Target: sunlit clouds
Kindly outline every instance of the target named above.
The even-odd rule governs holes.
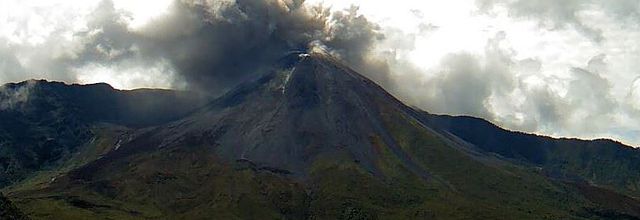
[[[472,115],[486,118],[508,128],[551,135],[590,138],[616,138],[630,144],[640,144],[638,126],[634,125],[640,115],[636,109],[640,102],[637,90],[637,78],[640,74],[635,63],[640,59],[638,18],[638,2],[621,0],[611,4],[607,1],[527,1],[523,0],[397,1],[318,1],[336,8],[359,5],[360,11],[382,27],[387,38],[378,44],[379,53],[392,52],[390,64],[398,84],[393,90],[396,95],[413,104],[434,113]]]
[[[101,1],[71,0],[53,0],[49,1],[29,0],[8,0],[0,2],[0,61],[0,82],[9,82],[37,78],[85,83],[105,82],[122,89],[127,89],[145,87],[157,87],[164,88],[181,87],[171,80],[174,74],[162,63],[150,66],[129,64],[125,65],[115,65],[88,64],[84,66],[66,68],[67,60],[74,59],[81,55],[84,42],[93,35],[96,35],[105,30],[99,29],[91,29],[91,17],[94,16]],[[172,0],[153,1],[153,5],[143,1],[114,0],[113,4],[115,9],[123,12],[130,31],[136,31],[150,21],[166,13]],[[106,56],[113,58],[125,51],[109,50],[102,45],[97,45],[97,50],[102,52]]]

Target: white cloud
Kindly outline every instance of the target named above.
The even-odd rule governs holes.
[[[103,68],[76,67],[68,62],[79,59],[79,55],[82,51],[85,43],[103,29],[91,29],[91,17],[95,17],[95,9],[101,4],[102,0],[49,0],[45,1],[33,0],[5,0],[0,2],[0,67],[0,82],[14,82],[33,78],[66,81],[93,82],[100,78],[107,82],[113,82],[117,88],[126,89],[142,87],[157,87],[166,88],[175,87],[172,81],[153,73],[145,78],[158,78],[158,81],[125,79],[120,74],[112,79],[107,75]],[[172,0],[154,1],[153,5],[146,1],[136,0],[132,1],[116,0],[114,4],[115,9],[126,13],[132,28],[136,28],[155,18],[162,15]],[[96,49],[104,54],[108,60],[122,55],[125,51],[110,48],[103,44],[99,44]],[[158,70],[155,66],[148,67],[143,64],[137,69]],[[80,76],[76,76],[71,69],[84,70]],[[100,64],[87,64],[95,66]],[[171,72],[167,77],[173,76]],[[98,72],[88,72],[93,70]]]
[[[148,66],[140,66],[130,62],[124,62],[113,65],[105,65],[93,63],[71,69],[76,77],[76,81],[83,84],[102,83],[107,83],[116,88],[139,88],[141,84],[146,88],[163,88],[170,84],[173,89],[185,89],[186,85],[176,80],[175,70],[166,62],[158,62]]]
[[[539,1],[519,0],[436,1],[399,1],[322,0],[327,4],[340,8],[353,4],[360,4],[361,11],[379,23],[389,38],[377,46],[381,55],[389,59],[397,86],[392,91],[409,102],[432,112],[452,114],[468,114],[486,118],[509,128],[557,136],[566,136],[586,138],[615,138],[630,144],[640,145],[637,135],[640,126],[633,122],[639,120],[640,92],[637,79],[640,75],[635,64],[640,58],[640,24],[640,2],[633,0],[606,1],[602,0]],[[496,44],[492,44],[492,39],[499,33],[504,33],[504,37]],[[436,27],[425,33],[420,31],[420,24]],[[383,51],[393,51],[391,58]]]

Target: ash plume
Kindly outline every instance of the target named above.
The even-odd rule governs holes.
[[[173,3],[167,15],[153,21],[137,31],[130,31],[126,19],[126,14],[116,11],[110,1],[104,0],[96,10],[90,24],[90,34],[76,59],[66,61],[77,67],[93,62],[121,64],[134,60],[139,63],[153,64],[159,62],[166,62],[175,69],[176,75],[175,80],[184,80],[191,90],[203,91],[218,95],[240,82],[246,80],[269,67],[290,50],[306,50],[312,43],[324,45],[333,53],[356,66],[365,67],[370,63],[367,55],[377,39],[382,39],[378,26],[359,14],[357,7],[333,14],[322,5],[308,6],[301,0],[218,0],[180,0]]]

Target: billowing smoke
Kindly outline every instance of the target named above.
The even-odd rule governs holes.
[[[307,6],[300,0],[185,0],[175,1],[166,15],[155,20],[136,31],[131,31],[126,20],[126,13],[115,10],[112,2],[104,0],[91,16],[79,53],[63,58],[66,65],[77,68],[89,66],[93,63],[111,66],[141,65],[154,66],[166,64],[175,71],[173,80],[186,82],[191,90],[205,91],[216,95],[264,70],[291,50],[305,50],[312,43],[325,45],[334,53],[357,66],[364,67],[370,62],[367,55],[377,39],[382,38],[377,26],[358,13],[358,9],[354,7],[349,10],[332,13],[321,5]]]

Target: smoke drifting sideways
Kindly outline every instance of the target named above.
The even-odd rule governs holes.
[[[126,13],[117,11],[111,1],[104,0],[92,14],[88,24],[90,30],[85,33],[86,37],[79,53],[60,62],[72,67],[85,66],[94,62],[104,65],[128,63],[147,64],[151,66],[157,63],[168,63],[175,73],[172,80],[185,82],[189,90],[204,92],[216,97],[233,86],[254,76],[269,67],[288,52],[294,50],[305,50],[312,45],[323,45],[333,53],[356,67],[364,69],[377,61],[368,55],[377,41],[383,38],[378,26],[359,14],[357,7],[332,13],[329,8],[319,5],[307,6],[303,0],[176,0],[165,14],[133,32],[126,21]],[[374,79],[382,83],[387,82],[385,68],[374,68],[378,71],[371,71]]]

